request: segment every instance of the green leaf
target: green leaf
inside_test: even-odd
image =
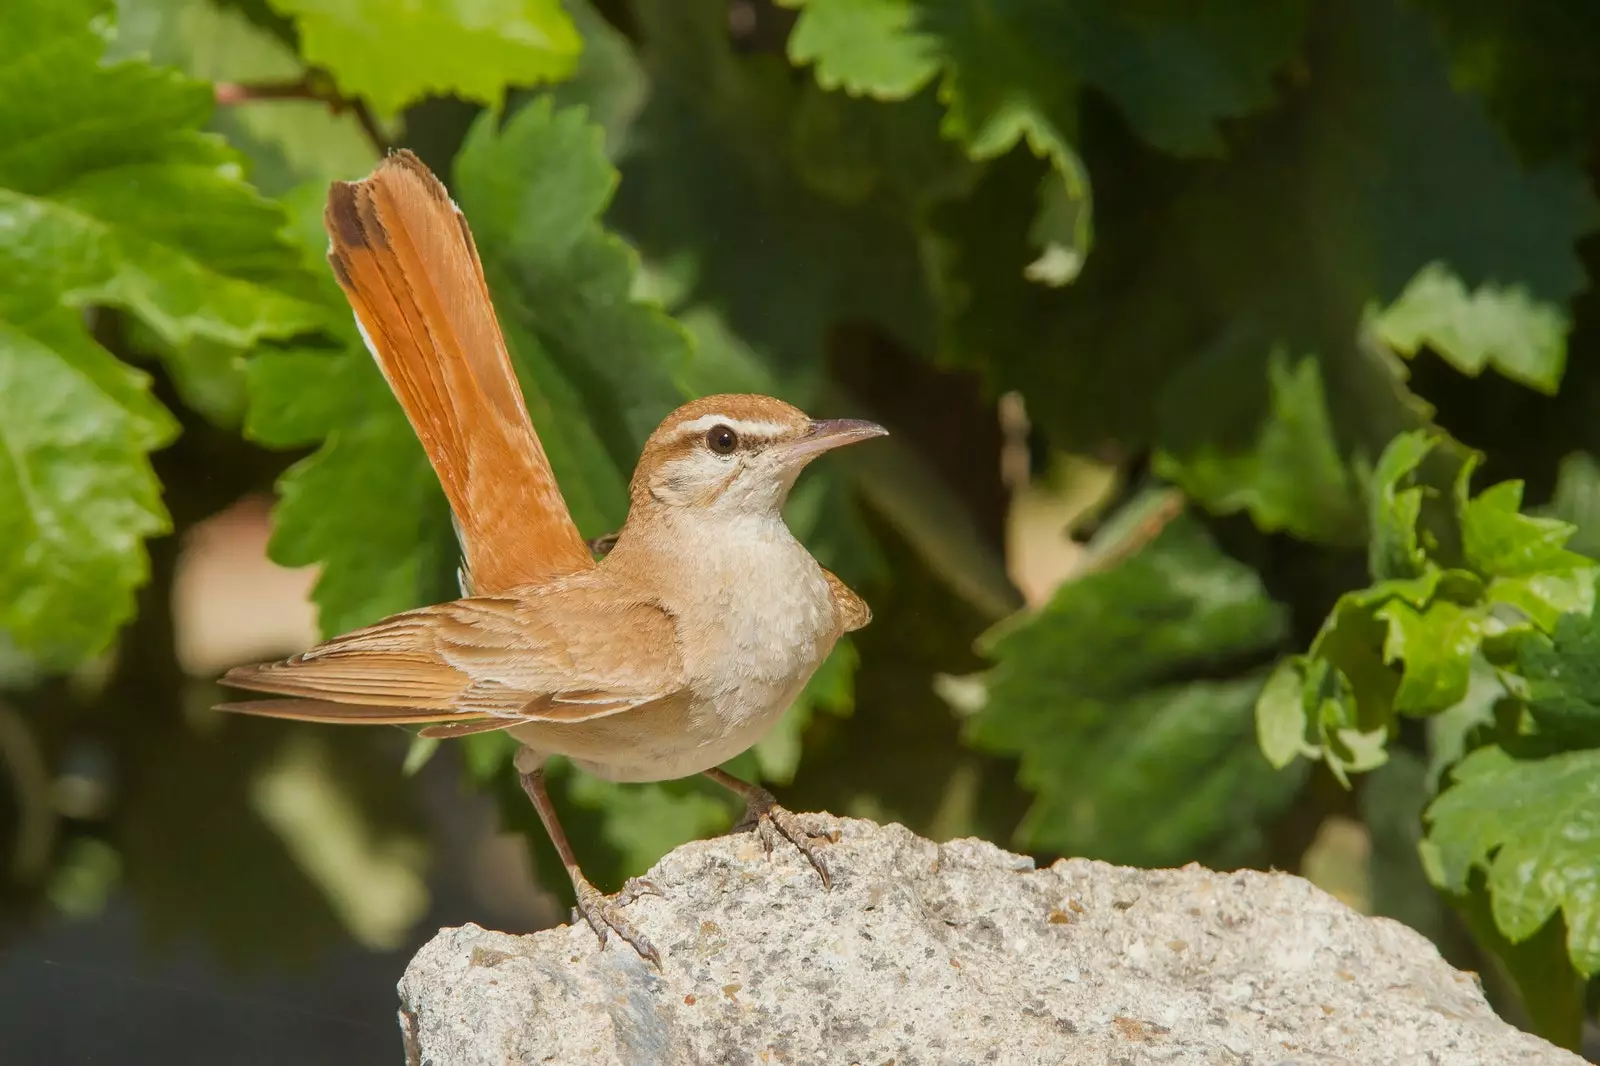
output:
[[[915,29],[916,10],[912,0],[778,0],[784,6],[801,9],[786,46],[790,61],[797,65],[815,64],[815,77],[822,89],[842,89],[854,95],[867,95],[888,100],[903,100],[915,94],[934,77],[940,67],[931,38]]]
[[[1307,655],[1292,657],[1280,662],[1256,706],[1257,738],[1272,764],[1283,767],[1297,756],[1323,760],[1341,783],[1348,784],[1348,774],[1374,769],[1385,761],[1385,749],[1404,675],[1391,664],[1399,652],[1388,652],[1395,624],[1382,615],[1393,608],[1428,606],[1445,575],[1433,567],[1415,579],[1387,581],[1342,595],[1324,622]],[[1438,683],[1453,684],[1454,664],[1419,656],[1417,677],[1405,698],[1423,703]]]
[[[575,772],[565,782],[567,793],[574,803],[599,813],[604,843],[616,853],[622,871],[629,874],[641,874],[668,851],[681,844],[723,830],[729,823],[729,803],[724,798],[706,793],[697,780],[621,785]],[[565,877],[565,871],[553,872],[553,876]]]
[[[304,444],[325,435],[327,441],[315,454],[293,466],[280,481],[270,553],[283,566],[321,566],[314,592],[322,631],[328,635],[344,632],[392,614],[455,595],[448,577],[457,558],[444,496],[420,446],[372,360],[362,350],[350,349],[340,353],[266,352],[253,359],[249,379],[252,405],[246,430],[267,444]]]
[[[1468,564],[1491,580],[1488,594],[1492,600],[1516,607],[1547,632],[1561,615],[1574,612],[1586,615],[1593,609],[1596,576],[1600,576],[1600,564],[1564,548],[1577,529],[1563,520],[1521,514],[1522,482],[1513,481],[1491,486],[1460,509],[1462,544]]]
[[[1423,573],[1427,560],[1419,540],[1417,526],[1422,510],[1424,488],[1409,484],[1415,471],[1435,446],[1435,439],[1422,431],[1400,434],[1385,448],[1374,471],[1369,488],[1370,535],[1369,570],[1376,581],[1413,578]]]
[[[123,26],[113,53],[119,56],[147,55],[153,62],[179,67],[191,76],[205,81],[253,84],[291,83],[306,77],[306,67],[292,48],[269,31],[253,23],[241,10],[201,0],[119,0],[119,20]],[[257,185],[280,192],[271,179],[275,173],[288,181],[349,179],[365,172],[377,161],[377,152],[353,112],[336,113],[319,99],[246,99],[220,109],[212,115],[211,126],[254,159]]]
[[[58,293],[16,285],[0,288],[0,457],[0,579],[0,625],[17,645],[42,659],[66,664],[102,649],[134,610],[133,590],[148,580],[149,566],[141,541],[171,528],[147,454],[176,436],[176,422],[149,396],[147,376],[120,363],[89,339],[79,318],[66,307],[54,306]]]
[[[144,376],[116,363],[85,331],[87,308],[112,307],[128,311],[162,343],[181,348],[201,342],[236,348],[317,325],[323,315],[292,247],[277,236],[282,213],[240,180],[238,156],[199,129],[211,107],[208,87],[138,61],[104,62],[108,7],[102,3],[19,0],[0,11],[0,232],[0,434],[8,459],[0,468],[0,623],[24,649],[66,663],[101,650],[132,611],[132,592],[148,575],[142,539],[167,530],[167,519],[145,454],[171,440],[176,425],[148,395]]]
[[[1163,450],[1153,459],[1153,468],[1216,514],[1248,511],[1259,528],[1266,532],[1286,531],[1302,539],[1345,544],[1361,543],[1365,533],[1364,516],[1351,473],[1341,457],[1330,420],[1318,360],[1306,357],[1291,367],[1283,353],[1275,351],[1268,365],[1272,406],[1255,442],[1243,450],[1225,450],[1219,443],[1206,441],[1196,453],[1180,456]]]
[[[871,148],[853,159],[847,181],[817,182],[817,168],[794,165],[796,139],[810,138],[801,109],[809,94],[779,57],[735,53],[727,38],[726,5],[712,0],[642,0],[636,6],[642,63],[652,86],[648,102],[629,129],[619,164],[625,176],[610,217],[651,262],[681,277],[676,303],[687,312],[706,305],[720,313],[729,331],[756,353],[780,382],[809,383],[820,377],[831,336],[841,321],[877,325],[913,350],[929,349],[934,315],[911,218],[919,208],[905,196],[905,181],[940,149],[937,108],[840,99],[847,107],[827,121],[879,122],[865,139]],[[868,190],[845,203],[816,187],[829,184]],[[774,264],[781,264],[782,284],[774,282]]]
[[[1525,156],[1538,160],[1582,158],[1591,149],[1593,131],[1600,123],[1600,8],[1595,5],[1552,0],[1507,4],[1489,0],[1425,0],[1417,6],[1430,13],[1450,54],[1452,83],[1480,100]]]
[[[940,292],[947,293],[946,351],[1000,390],[1015,389],[1027,397],[1030,417],[1057,447],[1088,450],[1109,441],[1190,456],[1209,446],[1234,455],[1249,451],[1273,417],[1267,368],[1275,350],[1317,357],[1340,457],[1357,470],[1401,432],[1427,423],[1432,411],[1405,388],[1406,368],[1374,332],[1365,309],[1390,306],[1425,266],[1440,263],[1472,293],[1489,284],[1523,291],[1540,306],[1563,307],[1586,281],[1574,246],[1600,217],[1586,178],[1570,165],[1526,169],[1476,102],[1452,91],[1442,53],[1425,19],[1399,0],[1361,0],[1312,9],[1307,65],[1273,117],[1232,126],[1229,160],[1200,166],[1109,147],[1100,164],[1120,182],[1121,196],[1096,195],[1096,249],[1075,284],[1061,291],[1020,293],[1004,271],[1026,249],[1027,200],[1038,171],[996,162],[969,203],[938,215]]]
[[[1569,746],[1600,746],[1600,634],[1591,613],[1571,613],[1560,616],[1549,637],[1531,631],[1521,634],[1516,646],[1516,670],[1527,682],[1524,695],[1528,710],[1542,733],[1553,736]]]
[[[1069,111],[1079,84],[1092,85],[1114,100],[1135,130],[1160,149],[1181,154],[1216,154],[1223,149],[1218,120],[1240,117],[1274,102],[1273,76],[1296,50],[1304,31],[1309,4],[1241,0],[1197,6],[1165,3],[1129,5],[1102,0],[1066,5],[1039,0],[1008,5],[998,10],[974,0],[922,0],[918,30],[937,38],[949,65],[945,93],[953,107],[975,116],[964,123],[978,129],[1003,116],[1012,101],[1029,101],[1066,129],[1074,125]]]
[[[559,80],[573,70],[583,42],[558,0],[421,0],[399,5],[380,0],[268,0],[274,9],[296,20],[306,61],[331,70],[345,94],[364,96],[379,113],[390,114],[428,95],[452,95],[498,107],[507,88]]]
[[[1039,611],[1018,615],[987,633],[980,648],[996,665],[976,679],[986,692],[968,730],[971,741],[986,750],[1021,756],[1019,779],[1036,797],[1018,835],[1025,846],[1145,864],[1177,863],[1201,856],[1242,861],[1261,847],[1260,826],[1299,787],[1300,773],[1276,773],[1254,746],[1252,710],[1266,677],[1256,670],[1225,680],[1183,680],[1186,676],[1217,673],[1274,645],[1284,633],[1284,612],[1268,598],[1254,572],[1221,554],[1194,520],[1180,516],[1151,543],[1119,565],[1069,581]]]
[[[1496,746],[1475,750],[1454,769],[1454,782],[1428,807],[1426,854],[1431,878],[1442,888],[1457,895],[1466,891],[1473,868],[1485,870],[1495,924],[1513,944],[1530,938],[1560,910],[1567,927],[1567,950],[1575,968],[1587,978],[1600,971],[1600,750],[1578,751],[1535,760],[1518,760]]]
[[[1441,263],[1432,263],[1420,270],[1393,303],[1374,314],[1374,329],[1393,349],[1409,357],[1428,345],[1462,373],[1475,377],[1490,366],[1508,378],[1548,394],[1556,393],[1565,367],[1568,318],[1561,304],[1535,300],[1523,287],[1504,287],[1487,281],[1472,292]]]
[[[1480,607],[1464,607],[1440,599],[1421,612],[1402,600],[1391,600],[1374,614],[1389,625],[1383,648],[1384,663],[1404,662],[1400,683],[1392,699],[1396,713],[1422,715],[1443,711],[1466,697],[1474,658],[1483,639],[1488,618]]]
[[[1498,971],[1515,989],[1525,1020],[1506,1010],[1508,1019],[1556,1044],[1575,1051],[1580,1048],[1586,1015],[1585,995],[1588,983],[1574,970],[1566,948],[1566,929],[1558,914],[1530,937],[1514,943],[1496,925],[1491,898],[1481,871],[1472,876],[1467,894],[1446,897],[1469,929],[1479,951],[1489,953]],[[1425,856],[1429,847],[1424,841],[1420,849]]]

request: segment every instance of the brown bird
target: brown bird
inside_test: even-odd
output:
[[[514,765],[567,869],[582,913],[604,943],[609,927],[658,965],[660,956],[619,909],[650,885],[633,881],[616,897],[606,897],[585,878],[554,812],[541,776],[548,756],[564,755],[585,771],[616,782],[646,782],[704,774],[746,800],[745,826],[755,827],[770,851],[777,833],[801,849],[828,885],[829,872],[809,833],[769,792],[716,769],[760,739],[784,712],[842,635],[869,622],[868,606],[794,539],[780,513],[800,470],[823,452],[887,432],[857,419],[815,420],[776,398],[718,394],[673,411],[646,442],[631,482],[629,512],[611,550],[598,563],[577,530],[530,419],[497,322],[469,226],[441,183],[412,153],[391,154],[365,180],[332,185],[324,219],[330,238],[329,262],[350,303],[365,341],[422,444],[449,500],[463,553],[462,599],[397,614],[278,662],[235,668],[222,679],[226,685],[289,697],[220,705],[221,710],[332,723],[423,724],[423,736],[450,737],[503,729],[521,743]]]

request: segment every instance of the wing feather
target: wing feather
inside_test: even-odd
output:
[[[535,596],[472,597],[407,612],[331,639],[289,659],[234,668],[221,679],[227,686],[295,698],[226,704],[220,709],[320,721],[460,723],[464,720],[497,719],[508,725],[531,721],[575,723],[627,712],[680,692],[686,685],[673,619],[656,605],[615,599],[602,593],[591,573]]]

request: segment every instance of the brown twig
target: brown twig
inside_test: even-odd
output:
[[[330,80],[311,74],[289,81],[247,83],[243,82],[219,82],[214,85],[214,99],[218,107],[236,106],[252,102],[276,100],[303,100],[321,102],[334,114],[351,113],[375,149],[382,155],[391,147],[369,106],[362,100],[339,93]]]

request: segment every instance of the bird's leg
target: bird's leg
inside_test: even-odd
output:
[[[736,832],[754,827],[769,855],[774,846],[774,831],[780,834],[804,854],[821,878],[825,888],[831,888],[831,876],[811,833],[802,826],[795,815],[778,804],[773,794],[761,787],[747,783],[719,769],[702,771],[707,777],[738,795],[746,801],[746,814],[735,827]]]
[[[656,950],[621,912],[621,907],[642,895],[661,893],[650,882],[633,878],[615,898],[607,898],[581,872],[572,849],[560,824],[544,783],[542,768],[519,773],[521,784],[532,802],[570,877],[577,899],[577,909],[596,933],[603,947],[611,930],[631,944],[642,957],[660,967],[660,957]]]

